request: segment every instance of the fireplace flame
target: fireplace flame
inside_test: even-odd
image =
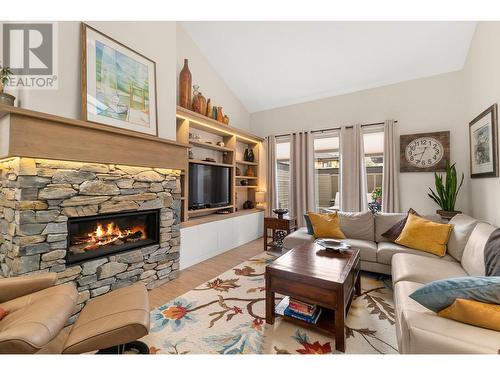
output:
[[[129,229],[121,230],[113,221],[104,226],[99,222],[95,230],[87,234],[87,238],[79,243],[87,244],[84,248],[84,250],[93,250],[97,248],[111,244],[120,244],[120,243],[147,239],[146,238],[146,232],[144,226],[136,226]]]

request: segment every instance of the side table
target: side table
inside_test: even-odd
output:
[[[269,251],[281,254],[282,250],[282,239],[287,235],[296,230],[296,221],[294,217],[287,217],[282,218],[272,217],[264,217],[264,251]],[[269,240],[269,232],[273,233],[272,234],[272,241],[268,242]]]

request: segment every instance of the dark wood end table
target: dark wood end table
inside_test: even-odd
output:
[[[268,251],[281,254],[283,248],[275,244],[275,239],[277,231],[284,231],[287,235],[296,230],[296,221],[294,217],[285,216],[284,218],[272,217],[264,217],[264,251]],[[268,243],[269,237],[269,231],[273,232],[272,233],[272,241]]]
[[[322,308],[322,312],[316,324],[312,324],[287,316],[281,318],[307,327],[317,329],[328,335],[335,337],[335,346],[337,350],[345,352],[345,319],[355,294],[361,295],[360,272],[360,257],[358,249],[350,249],[342,253],[327,251],[319,245],[312,243],[298,246],[280,257],[266,267],[265,277],[266,281],[266,322],[274,325],[275,317],[275,294],[277,293],[289,296],[308,303],[316,304]]]

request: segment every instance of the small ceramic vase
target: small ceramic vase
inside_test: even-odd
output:
[[[255,175],[255,173],[253,167],[249,166],[247,169],[246,174],[246,176],[250,177],[254,177]]]
[[[191,106],[191,92],[192,76],[188,66],[188,59],[184,59],[184,64],[183,68],[180,73],[179,80],[179,106],[189,109]]]
[[[193,85],[193,95],[192,106],[192,110],[197,113],[200,113],[201,108],[201,104],[200,100],[199,91],[198,92],[199,86],[197,85]]]
[[[223,119],[223,123],[227,125],[229,125],[229,121],[230,121],[229,117],[226,115],[224,115]]]
[[[207,117],[212,118],[213,116],[213,109],[211,104],[211,100],[210,97],[207,101],[207,106],[206,113],[205,113]]]
[[[219,122],[223,122],[223,116],[222,107],[217,107],[217,121]]]
[[[246,161],[253,162],[255,161],[255,156],[252,149],[250,149],[248,153],[248,160]]]

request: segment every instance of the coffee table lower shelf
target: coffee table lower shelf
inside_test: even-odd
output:
[[[317,322],[315,323],[310,323],[306,321],[283,314],[275,310],[276,316],[281,318],[282,320],[291,322],[291,323],[299,325],[305,328],[309,328],[317,330],[326,335],[330,336],[335,335],[335,312],[334,310],[318,306],[322,310]],[[286,298],[285,296],[282,300]],[[276,306],[280,305],[278,303]]]

